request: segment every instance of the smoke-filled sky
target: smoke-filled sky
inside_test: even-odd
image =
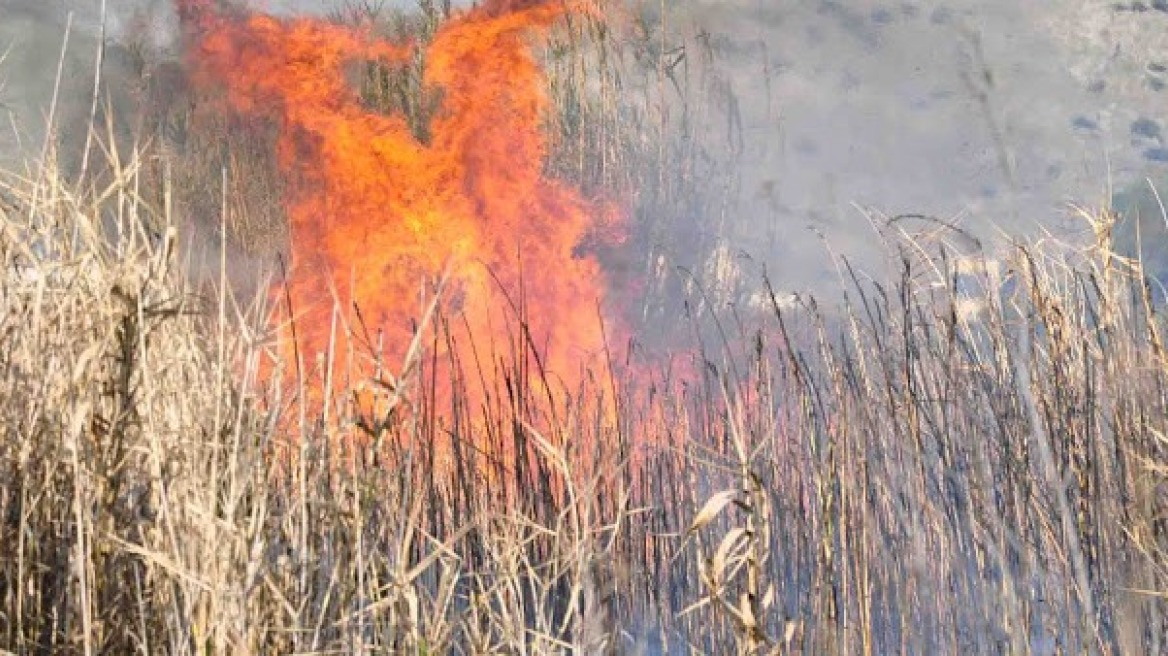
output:
[[[985,236],[998,227],[1032,233],[1036,227],[1064,224],[1069,202],[1099,205],[1106,197],[1110,177],[1119,188],[1147,176],[1164,176],[1168,153],[1163,134],[1168,98],[1168,9],[1161,3],[1117,3],[1110,0],[954,0],[947,2],[850,0],[672,0],[665,5],[674,42],[707,46],[714,56],[710,70],[741,114],[744,182],[738,223],[729,244],[763,261],[792,288],[804,287],[830,273],[816,231],[822,232],[839,251],[863,250],[873,231],[858,206],[890,214],[916,212],[954,218]],[[27,142],[36,143],[49,99],[66,15],[73,11],[75,29],[59,113],[74,122],[88,103],[88,79],[101,0],[0,0],[0,52],[9,51],[0,68],[0,162],[15,161],[14,124]],[[162,0],[108,0],[107,23],[113,37],[136,22],[148,25],[160,46],[175,33],[170,3]],[[268,0],[253,4],[279,11],[324,11],[335,3],[304,0]],[[655,12],[659,1],[630,0]]]
[[[1036,229],[1067,224],[1068,202],[1097,206],[1105,200],[1109,174],[1119,186],[1148,175],[1162,175],[1168,156],[1161,132],[1168,99],[1168,8],[1130,10],[1121,3],[1099,0],[915,2],[802,0],[784,2],[695,0],[676,22],[706,29],[720,66],[740,98],[752,186],[777,208],[783,262],[770,257],[774,271],[822,271],[823,249],[811,247],[798,233],[807,224],[823,231],[837,250],[863,249],[873,234],[857,205],[888,214],[925,213],[959,220],[983,236],[997,228],[1033,234]],[[744,248],[758,241],[746,235]]]

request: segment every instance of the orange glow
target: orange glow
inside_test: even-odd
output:
[[[346,311],[356,304],[370,335],[384,330],[387,366],[399,367],[424,309],[423,286],[449,271],[442,309],[455,328],[465,326],[479,358],[523,352],[533,345],[551,376],[572,384],[584,367],[602,364],[603,335],[598,310],[605,297],[604,273],[596,259],[580,247],[619,229],[620,220],[610,208],[585,200],[574,188],[543,176],[548,141],[542,126],[548,106],[543,71],[533,51],[531,38],[545,32],[568,11],[563,1],[490,0],[445,22],[427,48],[423,86],[441,99],[424,143],[413,136],[405,118],[367,109],[346,77],[347,68],[369,62],[404,63],[417,54],[413,45],[385,42],[365,31],[307,18],[282,19],[260,14],[230,15],[214,11],[209,0],[177,0],[190,37],[192,77],[199,88],[221,88],[232,111],[274,123],[279,130],[277,159],[287,184],[286,210],[290,223],[292,262],[287,291],[295,310],[299,349],[308,359],[329,347],[334,297]],[[472,385],[477,378],[465,335],[450,354],[463,362]],[[516,316],[521,303],[529,335],[518,335]],[[344,354],[349,343],[342,327],[335,351]]]

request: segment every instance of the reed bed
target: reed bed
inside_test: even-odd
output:
[[[16,652],[351,652],[662,653],[865,652],[1158,653],[1164,633],[1165,373],[1161,318],[1138,266],[1107,249],[1110,214],[1092,215],[1100,240],[1091,250],[1020,244],[1004,263],[919,253],[920,242],[902,243],[901,276],[883,284],[851,279],[838,314],[788,306],[720,325],[724,342],[689,352],[688,375],[597,376],[570,390],[533,382],[528,353],[513,352],[474,367],[505,390],[484,408],[431,409],[424,338],[402,363],[380,363],[400,384],[373,411],[339,381],[326,408],[313,408],[293,367],[281,366],[263,301],[240,305],[223,284],[214,298],[200,297],[185,279],[172,218],[140,200],[138,166],[132,159],[101,189],[78,190],[51,176],[10,180],[3,190],[2,440],[0,444],[0,644]],[[418,335],[454,338],[440,316],[431,316]]]
[[[569,380],[548,379],[529,343],[515,339],[466,362],[436,362],[443,343],[471,339],[431,301],[422,305],[415,340],[402,361],[386,361],[374,347],[288,357],[278,292],[239,299],[225,237],[215,259],[191,266],[184,209],[197,173],[170,173],[173,153],[143,148],[120,160],[114,149],[100,174],[77,183],[57,173],[50,156],[32,176],[4,175],[0,195],[0,648],[17,653],[458,653],[477,654],[1162,653],[1165,637],[1168,380],[1161,311],[1139,261],[1123,257],[1113,243],[1118,218],[1105,208],[1080,213],[1091,236],[1082,243],[1018,242],[1000,253],[905,233],[901,217],[873,217],[887,252],[887,276],[875,276],[839,259],[839,302],[781,295],[764,277],[732,312],[722,287],[658,272],[650,253],[645,309],[681,294],[691,337],[664,359],[635,344],[611,344],[606,367]],[[640,125],[656,125],[659,143],[669,144],[669,121],[650,113],[629,120],[614,103],[618,78],[572,73],[572,57],[616,57],[570,39],[608,39],[599,22],[572,25],[554,83],[563,140],[553,172],[599,187],[651,186],[641,206],[644,242],[680,213],[716,203],[663,174],[677,162],[703,160],[699,152],[637,151]],[[392,79],[369,71],[371,101],[404,103],[422,130],[426,104],[409,99],[409,70]],[[259,202],[208,157],[199,166],[222,171],[220,235]],[[360,325],[351,308],[337,307],[336,331]],[[470,385],[490,390],[480,408],[464,402]],[[501,307],[500,316],[520,333],[525,317]],[[440,12],[434,7],[418,28],[432,30]]]

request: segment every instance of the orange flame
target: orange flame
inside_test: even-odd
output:
[[[620,222],[609,208],[586,200],[572,188],[542,174],[549,143],[541,125],[549,106],[543,72],[528,42],[529,35],[547,30],[567,11],[563,2],[491,0],[444,23],[427,49],[423,87],[440,92],[441,107],[429,126],[430,139],[424,143],[415,138],[403,116],[371,112],[346,81],[346,66],[365,62],[404,63],[416,54],[414,46],[387,42],[362,31],[307,18],[284,19],[258,14],[229,16],[211,9],[208,0],[178,0],[180,16],[190,29],[192,74],[196,84],[221,86],[233,111],[275,122],[279,129],[277,160],[288,183],[287,211],[291,229],[292,269],[287,289],[297,314],[296,328],[302,352],[322,352],[328,345],[334,295],[347,307],[357,305],[366,324],[386,330],[389,362],[400,362],[413,334],[410,319],[421,314],[420,284],[449,270],[451,288],[444,309],[460,315],[481,354],[489,342],[527,349],[504,325],[522,297],[527,335],[521,339],[538,349],[548,372],[570,381],[603,350],[603,336],[598,308],[605,295],[604,273],[595,257],[580,250],[597,232],[612,231]]]

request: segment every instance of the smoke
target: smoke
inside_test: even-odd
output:
[[[225,163],[183,152],[184,130],[174,124],[190,106],[191,97],[182,67],[177,15],[171,0],[108,0],[103,14],[100,0],[82,3],[65,0],[0,0],[0,53],[7,53],[0,65],[0,170],[17,173],[36,171],[43,154],[51,154],[65,180],[75,180],[83,170],[98,185],[107,173],[110,148],[116,149],[121,162],[128,162],[131,149],[148,147],[140,173],[148,178],[142,189],[160,192],[161,175],[171,179],[172,203],[189,279],[197,287],[222,275],[220,253],[226,250],[227,275],[235,292],[247,300],[257,293],[272,269],[278,247],[266,243],[262,249],[246,249],[222,234],[220,216],[222,194],[218,191],[219,171]],[[236,175],[232,184],[260,186],[270,181],[258,175]],[[259,203],[250,213],[268,218],[270,208]],[[158,211],[164,202],[160,196],[144,198]],[[95,92],[95,65],[101,61],[100,86]],[[194,183],[215,180],[215,190]]]
[[[19,168],[27,161],[39,158],[45,142],[48,120],[53,119],[54,142],[66,172],[82,161],[85,138],[94,104],[94,66],[97,61],[102,25],[101,2],[74,3],[67,0],[0,0],[0,53],[7,53],[0,65],[0,165]],[[105,11],[105,48],[97,116],[102,125],[108,117],[120,142],[129,142],[135,110],[132,90],[140,81],[140,56],[166,48],[172,41],[172,21],[168,3],[157,0],[110,0]]]
[[[661,243],[670,263],[700,273],[709,281],[733,268],[744,278],[743,288],[755,288],[763,268],[782,290],[828,294],[839,285],[831,254],[846,254],[882,278],[874,227],[898,213],[924,214],[955,222],[989,243],[1000,234],[1032,234],[1047,229],[1074,237],[1081,229],[1066,211],[1071,202],[1095,208],[1109,201],[1110,191],[1164,175],[1168,157],[1158,114],[1168,92],[1168,61],[1162,56],[1168,13],[1127,11],[1112,3],[986,0],[880,2],[875,0],[686,0],[666,3],[629,1],[629,12],[645,24],[648,72],[668,72],[660,105],[687,105],[688,139],[705,149],[706,173],[686,180],[704,200],[661,220],[662,233],[649,236],[651,248]],[[74,17],[55,112],[62,157],[66,164],[79,162],[92,100],[93,69],[101,20],[100,1],[0,0],[0,116],[0,164],[10,167],[40,153],[67,16]],[[110,117],[127,142],[137,104],[131,91],[140,81],[131,42],[144,43],[153,53],[175,53],[177,26],[172,3],[165,0],[109,0],[105,18],[107,42],[103,95],[115,105]],[[337,4],[303,0],[267,0],[253,4],[277,13],[321,12]],[[630,98],[653,86],[626,86]],[[407,8],[413,3],[403,0],[385,5]]]
[[[733,181],[724,181],[726,205],[706,222],[740,269],[767,270],[778,285],[791,290],[826,292],[839,284],[831,254],[849,255],[878,279],[884,278],[874,226],[897,214],[924,214],[957,223],[991,247],[1003,235],[1034,235],[1045,229],[1074,240],[1084,228],[1068,217],[1071,202],[1095,208],[1107,203],[1110,184],[1141,178],[1149,167],[1162,170],[1167,159],[1155,118],[1165,99],[1163,35],[1168,33],[1168,13],[1124,12],[1104,3],[961,0],[948,2],[693,0],[668,6],[663,20],[655,8],[644,12],[649,23],[667,26],[654,34],[679,89],[674,98],[702,120],[692,131],[734,172]],[[678,247],[679,260],[694,250]]]

